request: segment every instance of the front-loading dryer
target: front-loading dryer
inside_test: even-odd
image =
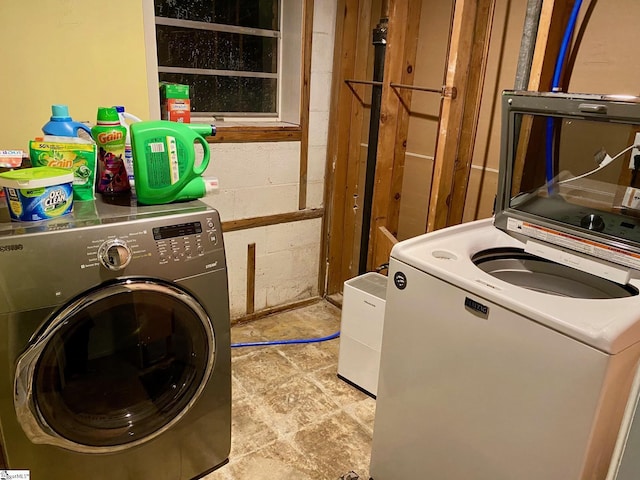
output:
[[[640,356],[640,205],[634,196],[638,185],[631,151],[640,152],[636,137],[640,131],[640,99],[603,96],[528,92],[504,92],[500,176],[495,217],[446,228],[398,243],[391,252],[370,471],[373,480],[408,480],[416,477],[453,480],[605,480]]]
[[[31,471],[31,479],[79,479],[184,480],[201,477],[227,461],[230,448],[231,423],[230,333],[226,260],[218,212],[198,201],[164,206],[139,206],[126,200],[112,203],[100,200],[75,203],[74,214],[47,222],[24,223],[0,222],[0,423],[6,468]],[[8,220],[6,209],[1,209],[2,220]]]

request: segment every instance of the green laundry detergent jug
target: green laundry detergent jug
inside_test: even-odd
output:
[[[130,124],[130,130],[137,199],[139,203],[148,205],[163,204],[200,198],[214,187],[211,183],[201,177],[209,163],[210,157],[209,145],[204,136],[215,135],[215,126],[202,124],[185,124],[169,121],[143,121]],[[204,153],[202,161],[196,164],[195,142],[201,143]]]

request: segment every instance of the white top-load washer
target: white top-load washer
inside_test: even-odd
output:
[[[370,475],[375,480],[430,478],[446,480],[601,480],[607,475],[640,353],[640,207],[635,199],[636,170],[640,169],[640,151],[633,148],[640,125],[639,99],[588,95],[504,92],[500,177],[495,217],[440,230],[398,243],[391,252]]]

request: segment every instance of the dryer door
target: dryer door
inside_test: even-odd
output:
[[[15,405],[19,422],[27,435],[34,443],[46,443],[85,453],[105,453],[125,449],[152,439],[177,422],[197,400],[210,376],[215,358],[215,339],[211,320],[197,299],[176,284],[153,279],[125,279],[104,284],[78,297],[51,317],[32,339],[27,350],[18,360],[15,381]]]

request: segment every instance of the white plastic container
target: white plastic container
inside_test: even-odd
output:
[[[72,212],[73,208],[73,172],[67,169],[44,166],[11,171],[0,174],[0,186],[4,188],[5,196],[11,218],[17,221],[36,221],[53,219]]]
[[[128,179],[132,194],[135,194],[134,170],[133,163],[134,162],[131,143],[130,129],[129,127],[130,123],[143,121],[133,114],[126,112],[124,106],[115,106],[120,120],[120,124],[126,128],[126,135],[125,146],[124,161],[125,169],[127,173]]]
[[[384,316],[387,281],[387,277],[374,272],[370,272],[346,281],[344,285],[341,321],[340,344],[338,364],[338,376],[343,379],[359,387],[373,396],[377,395],[378,378]]]

